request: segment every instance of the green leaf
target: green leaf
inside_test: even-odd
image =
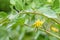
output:
[[[14,0],[15,2],[15,6],[17,10],[23,10],[25,6],[24,5],[24,4],[23,0]]]
[[[52,9],[56,9],[59,8],[59,0],[54,0],[53,4],[52,5]]]
[[[14,0],[10,0],[10,3],[13,5],[15,5],[15,1]]]
[[[9,40],[8,34],[8,30],[7,32],[6,28],[2,27],[0,27],[0,40]]]
[[[15,21],[18,21],[16,22],[17,24],[22,26],[22,24],[23,26],[25,21],[24,18],[17,18],[19,19]]]
[[[39,9],[41,13],[49,18],[57,18],[56,12],[51,9],[47,7],[42,7]]]
[[[0,18],[3,18],[7,16],[7,13],[3,12],[0,12]]]
[[[49,39],[52,40],[60,40],[56,38],[54,38],[56,37],[49,36]]]

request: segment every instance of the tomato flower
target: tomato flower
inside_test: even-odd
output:
[[[43,21],[37,20],[33,25],[36,27],[41,27],[43,25]]]

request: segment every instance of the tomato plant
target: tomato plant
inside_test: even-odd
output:
[[[0,9],[2,9],[2,11],[0,11],[0,40],[60,40],[60,0],[8,0],[10,1],[6,0],[1,0],[0,3],[1,4]]]

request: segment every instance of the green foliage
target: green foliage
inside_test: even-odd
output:
[[[1,5],[0,8],[4,10],[5,11],[0,12],[0,40],[60,40],[60,13],[59,9],[60,11],[60,5],[59,7],[60,1],[58,0],[53,0],[50,2],[49,2],[46,0],[9,0],[11,1],[7,0],[0,0]],[[42,22],[43,20],[43,22],[42,26],[37,27],[36,28],[33,24],[39,19],[40,21],[37,22],[39,23],[36,23],[36,25],[40,23],[41,20]],[[51,30],[51,27],[55,27],[52,29],[54,30]],[[7,11],[8,11],[8,13],[4,12]],[[15,8],[13,8],[14,5]],[[54,29],[54,28],[58,28],[56,29]]]
[[[10,5],[10,0],[0,0],[0,11],[8,12],[12,9],[10,7],[11,3]]]

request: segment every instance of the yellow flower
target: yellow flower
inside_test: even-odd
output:
[[[41,27],[43,23],[42,21],[38,20],[33,24],[35,27]]]
[[[51,27],[51,30],[55,32],[59,32],[59,30],[57,28],[53,27]]]

